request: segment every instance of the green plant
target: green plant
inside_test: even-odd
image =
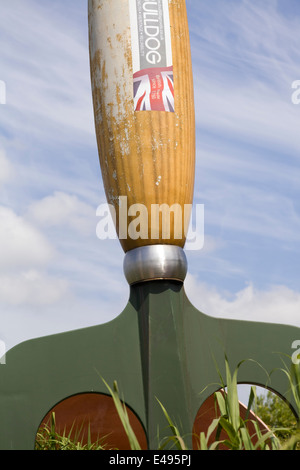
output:
[[[298,416],[300,417],[300,364],[296,364],[292,362],[291,358],[288,356],[291,365],[289,366],[282,360],[284,367],[279,370],[286,375],[290,386],[289,392],[293,400],[294,400],[295,410]]]
[[[102,379],[110,393],[114,401],[114,403],[121,421],[124,429],[128,438],[131,450],[141,450],[141,447],[137,438],[131,426],[127,412],[125,404],[121,401],[117,383],[118,382],[114,381],[113,389],[106,383],[104,379]]]
[[[251,410],[257,399],[255,387],[251,387],[245,419],[242,419],[240,415],[240,405],[238,397],[237,378],[239,369],[243,362],[239,363],[232,376],[229,366],[227,358],[225,358],[226,376],[226,383],[227,385],[225,393],[225,385],[222,381],[223,392],[217,392],[216,396],[221,415],[219,419],[217,436],[219,435],[222,428],[226,432],[229,438],[222,443],[230,449],[235,450],[258,450],[279,449],[280,445],[278,440],[272,431],[262,432],[256,419],[249,419]],[[255,434],[250,435],[250,423],[255,430]]]
[[[91,440],[90,428],[88,426],[88,435],[86,444],[83,444],[83,439],[79,437],[82,433],[82,427],[75,429],[75,422],[66,436],[65,432],[61,434],[57,432],[56,428],[55,413],[52,413],[48,422],[40,426],[36,437],[35,446],[35,450],[101,450],[105,450],[105,446],[102,439],[93,443]]]
[[[180,432],[178,428],[173,422],[167,412],[165,408],[159,400],[157,399],[158,402],[168,423],[169,427],[171,431],[171,435],[167,438],[163,440],[159,447],[159,450],[164,450],[170,443],[174,445],[179,450],[188,450],[183,438],[180,434]]]
[[[297,425],[297,419],[287,403],[281,398],[269,390],[266,394],[262,394],[257,397],[257,402],[255,412],[269,428],[273,430],[275,435],[280,439],[281,444],[286,443],[290,436],[298,434]],[[280,431],[281,427],[287,429],[287,431]]]
[[[299,426],[294,433],[293,423],[265,431],[261,431],[258,422],[251,413],[252,408],[258,414],[260,402],[256,394],[256,387],[251,387],[246,414],[243,420],[240,413],[240,405],[238,397],[238,371],[244,361],[240,362],[232,374],[226,356],[225,358],[225,368],[226,376],[224,381],[218,368],[217,370],[220,378],[219,389],[214,395],[216,408],[218,413],[211,423],[206,433],[201,432],[199,438],[199,450],[218,450],[222,446],[230,450],[296,450],[300,440]],[[49,423],[41,427],[37,435],[36,450],[105,450],[104,439],[95,443],[91,442],[90,434],[89,432],[86,445],[79,438],[81,430],[77,430],[74,436],[73,427],[67,435],[60,435],[56,432],[55,419],[55,414],[52,414]],[[130,423],[125,404],[121,399],[117,383],[115,380],[112,388],[102,379],[114,401],[115,406],[128,439],[131,450],[142,450]],[[178,450],[188,450],[188,447],[179,429],[172,420],[163,404],[158,400],[160,406],[170,429],[170,435],[162,441],[158,450],[174,447]],[[291,393],[300,417],[300,367],[293,364],[289,369],[286,365],[281,371],[288,377]],[[278,437],[280,432],[292,435],[289,439],[283,441]],[[226,438],[221,438],[221,432],[225,433]],[[211,444],[211,436],[216,437]],[[250,423],[254,432],[250,432]]]
[[[220,390],[214,394],[216,407],[219,413],[217,417],[213,419],[206,433],[201,432],[199,438],[199,450],[218,450],[221,446],[230,450],[288,450],[295,447],[298,441],[297,435],[283,445],[276,435],[273,430],[266,431],[262,431],[257,420],[251,414],[252,407],[257,408],[257,402],[256,387],[251,387],[245,418],[243,420],[240,414],[240,405],[238,397],[237,379],[239,369],[243,362],[239,363],[232,375],[227,358],[225,356],[225,363],[226,377],[224,381],[218,368],[220,380]],[[171,420],[164,406],[159,402],[170,428],[171,436],[165,440],[166,444],[173,442],[177,449],[186,450],[187,446],[177,427]],[[294,374],[293,375],[295,390],[299,390],[295,384],[300,377]],[[288,432],[288,427],[276,428],[276,431]],[[227,438],[220,439],[222,430]],[[209,443],[213,435],[215,435],[213,442]],[[251,432],[250,429],[255,430]]]
[[[290,402],[293,402],[294,409],[297,416],[296,423],[292,423],[289,427],[287,431],[289,435],[291,435],[290,439],[284,442],[283,447],[284,450],[295,450],[300,449],[300,387],[300,364],[293,362],[291,356],[286,356],[289,360],[289,365],[286,364],[283,359],[283,354],[282,356],[282,360],[284,367],[279,369],[286,377],[288,381],[289,385],[289,390],[287,393]]]

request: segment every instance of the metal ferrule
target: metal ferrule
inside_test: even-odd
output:
[[[142,282],[154,280],[174,280],[184,282],[187,272],[187,260],[183,249],[174,245],[149,245],[147,246],[142,246],[127,252],[124,259],[124,273],[128,283],[131,285]]]

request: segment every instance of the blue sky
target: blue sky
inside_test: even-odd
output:
[[[27,339],[106,322],[119,314],[126,305],[129,291],[123,272],[123,253],[117,240],[100,241],[96,236],[96,210],[105,200],[95,138],[89,68],[87,9],[87,0],[4,0],[0,8],[0,79],[6,83],[6,104],[0,104],[0,338],[9,348]],[[300,106],[292,103],[292,83],[300,78],[300,4],[298,0],[223,0],[203,1],[187,0],[195,87],[197,160],[194,204],[205,205],[205,245],[201,251],[187,251],[189,273],[185,284],[188,297],[198,309],[212,316],[284,323],[300,326],[300,272],[299,268],[300,196],[299,182],[300,130]]]

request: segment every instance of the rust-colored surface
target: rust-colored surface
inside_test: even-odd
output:
[[[52,412],[55,412],[56,430],[59,433],[68,435],[73,425],[73,437],[81,430],[78,440],[86,445],[88,433],[88,426],[90,429],[92,442],[97,442],[99,438],[104,438],[103,441],[107,449],[130,450],[129,442],[117,412],[112,397],[101,394],[91,393],[72,396],[57,404],[46,416],[43,420],[42,424],[48,423]],[[131,425],[138,439],[142,449],[147,449],[147,441],[143,426],[135,414],[127,406],[127,411]]]
[[[201,432],[204,432],[206,436],[209,427],[214,419],[220,416],[219,410],[216,407],[214,395],[211,395],[204,403],[200,408],[197,415],[194,425],[193,432],[193,449],[196,450],[199,448],[199,436]],[[255,420],[257,423],[262,433],[270,432],[270,429],[253,413],[251,411],[248,417],[249,421],[247,427],[251,436],[253,436],[252,442],[255,444],[257,441],[256,436],[256,432],[253,423],[251,423],[251,420]],[[246,414],[247,408],[240,402],[240,415],[243,420],[246,420]],[[216,430],[211,436],[207,445],[211,445],[216,439]],[[227,434],[222,430],[222,431],[218,440],[221,441],[228,438]],[[226,450],[229,448],[221,444],[219,447],[219,450]]]
[[[59,433],[68,435],[73,426],[72,436],[76,436],[83,444],[87,444],[88,428],[89,426],[92,442],[97,442],[99,438],[103,438],[103,443],[106,449],[130,450],[129,442],[111,397],[106,395],[94,393],[89,393],[72,396],[61,402],[51,409],[42,421],[42,425],[48,423],[52,412],[55,412],[56,430]],[[199,436],[201,432],[207,433],[209,427],[214,419],[219,416],[216,406],[213,394],[204,403],[199,410],[194,424],[192,445],[194,450],[199,449]],[[143,450],[147,450],[147,441],[144,429],[140,421],[131,409],[127,407],[127,412],[133,429]],[[248,419],[256,421],[262,433],[271,431],[256,415],[251,412]],[[252,423],[248,422],[248,429],[253,437],[253,443],[257,442],[255,429]],[[246,416],[246,407],[240,402],[240,415],[243,420]],[[216,438],[216,431],[211,435],[208,445],[212,444]],[[219,441],[229,438],[223,430],[220,435]],[[229,448],[221,444],[218,450],[225,450]]]
[[[192,205],[194,186],[195,147],[195,124],[193,83],[189,33],[185,0],[173,0],[169,2],[174,78],[175,102],[175,112],[149,111],[134,111],[133,98],[133,76],[128,1],[89,0],[90,58],[95,124],[99,155],[105,191],[108,203],[115,206],[117,231],[119,234],[119,196],[127,197],[128,208],[134,204],[141,204],[147,208],[146,212],[128,217],[128,225],[139,216],[143,226],[148,226],[148,236],[134,240],[129,236],[125,239],[119,239],[125,252],[139,246],[162,243],[177,245],[183,247],[185,243],[185,232],[184,205]],[[158,228],[151,215],[151,204],[166,204],[169,208],[176,204],[180,205],[182,216],[178,224],[171,223],[171,235],[163,233],[161,221]],[[151,226],[154,230],[158,237],[152,238]]]

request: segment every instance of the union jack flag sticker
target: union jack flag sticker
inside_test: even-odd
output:
[[[151,68],[142,70],[134,74],[134,107],[135,111],[159,111],[174,112],[174,91],[173,70],[173,66],[160,68]]]

